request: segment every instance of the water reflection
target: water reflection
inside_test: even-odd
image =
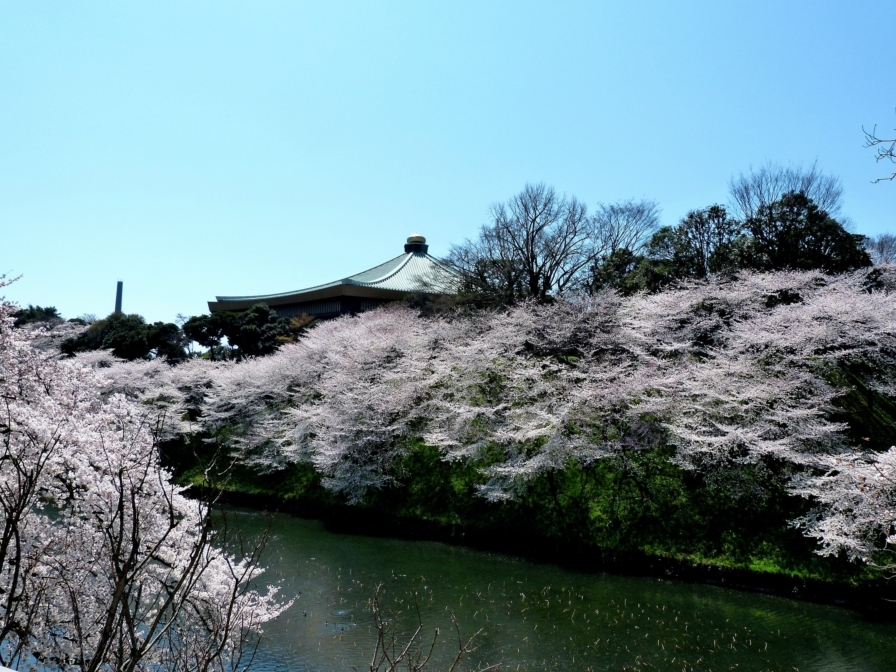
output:
[[[440,630],[431,670],[446,669],[459,647],[450,616],[455,613],[464,637],[481,630],[464,670],[500,662],[502,670],[721,670],[892,670],[896,659],[896,625],[869,621],[847,610],[720,588],[600,574],[585,574],[527,561],[440,544],[332,534],[316,522],[276,514],[264,562],[269,568],[264,581],[281,580],[283,593],[298,598],[292,608],[267,627],[258,670],[367,670],[377,639],[369,604],[377,585],[383,584],[382,605],[396,616],[401,636],[408,636],[415,627],[418,608],[428,638]],[[260,513],[236,512],[245,529],[261,531],[267,524]]]

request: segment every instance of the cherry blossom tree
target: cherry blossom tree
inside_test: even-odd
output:
[[[896,544],[896,446],[882,453],[863,452],[826,457],[820,464],[825,469],[819,473],[805,474],[796,480],[795,489],[798,493],[819,503],[819,507],[795,523],[820,542],[822,555],[833,555],[843,552],[851,559],[878,565],[892,572],[896,567],[892,557]]]
[[[355,503],[371,488],[386,487],[398,481],[397,464],[421,442],[439,449],[444,460],[474,464],[483,474],[482,496],[497,501],[515,497],[531,478],[576,464],[586,467],[598,460],[613,460],[624,469],[635,468],[634,453],[669,446],[673,463],[710,481],[717,480],[735,497],[765,497],[763,489],[787,488],[817,505],[809,517],[793,522],[820,541],[820,552],[870,558],[893,539],[893,456],[856,446],[839,410],[845,396],[857,391],[896,400],[896,271],[889,266],[839,275],[817,272],[742,273],[739,277],[683,282],[658,293],[623,297],[610,290],[548,303],[524,302],[501,312],[475,311],[426,318],[396,306],[322,324],[273,355],[237,363],[194,362],[173,367],[153,363],[114,363],[103,370],[106,394],[123,393],[156,410],[155,421],[172,432],[187,432],[175,410],[191,405],[202,428],[212,436],[224,428],[236,456],[263,470],[276,470],[298,461],[309,462],[322,475],[324,485]]]
[[[137,403],[110,388],[102,373],[78,360],[58,360],[30,346],[31,333],[11,328],[13,307],[0,303],[0,512],[2,516],[0,553],[0,663],[7,666],[67,670],[207,670],[244,669],[251,660],[253,643],[264,623],[279,614],[286,605],[277,602],[275,587],[261,593],[252,587],[260,574],[257,552],[238,558],[223,550],[223,528],[214,525],[209,504],[186,498],[159,463],[157,441],[174,408]]]

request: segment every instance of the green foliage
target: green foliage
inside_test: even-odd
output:
[[[59,322],[63,319],[56,308],[51,306],[45,307],[37,306],[33,306],[29,304],[27,308],[23,308],[13,314],[15,318],[14,326],[19,327],[29,323],[46,322]]]
[[[92,324],[79,336],[67,339],[60,346],[63,353],[70,355],[80,352],[111,349],[114,356],[129,360],[142,359],[153,357],[165,357],[171,360],[183,359],[186,355],[184,348],[183,335],[179,327],[171,323],[156,322],[148,325],[142,316],[135,314],[127,315],[118,311]]]
[[[261,356],[273,353],[282,343],[294,340],[295,334],[302,333],[314,321],[310,318],[294,319],[278,318],[275,312],[263,304],[258,304],[243,312],[224,312],[192,317],[185,322],[182,328],[173,323],[156,322],[148,325],[142,316],[135,314],[114,313],[92,324],[78,337],[68,339],[60,345],[63,352],[70,355],[90,350],[111,349],[116,357],[130,360],[163,357],[171,361],[177,361],[187,357],[185,346],[192,340],[209,349],[212,359],[231,357],[238,359],[248,356]],[[43,311],[56,309],[38,309]]]
[[[238,314],[229,312],[219,312],[208,315],[195,316],[190,318],[183,324],[182,328],[187,338],[208,349],[212,360],[216,359],[216,351],[220,350],[222,341],[231,327],[232,323],[238,319]]]
[[[633,272],[644,262],[644,257],[635,254],[626,248],[621,248],[604,257],[592,268],[591,291],[597,291],[605,289],[613,289],[627,295],[640,289],[638,276]]]
[[[702,279],[711,275],[730,274],[742,269],[761,271],[820,269],[830,273],[840,273],[872,265],[864,246],[864,237],[850,233],[802,192],[790,192],[772,204],[760,206],[755,215],[743,222],[730,218],[723,206],[717,205],[691,212],[676,225],[661,228],[651,237],[644,256],[636,256],[627,250],[618,251],[597,265],[593,273],[593,289],[610,287],[627,294],[637,291],[657,291],[677,280],[689,278]]]
[[[178,360],[186,358],[184,334],[176,324],[172,323],[155,322],[147,327],[147,336],[146,341],[150,353],[157,357],[164,357],[169,360]]]
[[[749,244],[743,233],[741,223],[729,217],[724,206],[714,205],[704,209],[691,211],[676,227],[665,226],[656,231],[648,242],[645,256],[635,256],[625,248],[604,259],[594,273],[594,289],[611,287],[626,294],[641,290],[657,291],[676,280],[686,278],[703,279],[712,274],[730,273],[744,266],[744,249]]]
[[[771,205],[760,207],[756,215],[745,222],[745,227],[752,239],[747,265],[758,270],[774,270],[786,268],[801,270],[822,269],[831,273],[840,273],[871,265],[870,257],[864,248],[864,236],[847,233],[842,225],[831,217],[803,193],[790,192]]]
[[[476,463],[444,462],[439,450],[419,442],[412,444],[397,472],[397,485],[369,491],[360,505],[348,507],[342,499],[322,487],[320,476],[309,463],[296,463],[280,472],[259,474],[249,467],[222,463],[210,470],[220,444],[195,435],[188,443],[169,443],[162,447],[165,466],[175,469],[183,483],[208,484],[209,474],[216,485],[235,492],[271,496],[301,505],[303,510],[336,521],[347,517],[375,521],[403,521],[417,530],[450,530],[479,539],[503,540],[524,552],[542,546],[597,559],[604,552],[624,552],[689,561],[700,564],[840,582],[859,582],[865,575],[862,568],[838,558],[823,558],[815,554],[813,543],[788,523],[806,512],[809,503],[786,494],[782,478],[764,466],[736,467],[709,480],[671,464],[669,447],[629,451],[615,459],[604,459],[585,465],[575,462],[532,479],[515,500],[499,503],[489,502],[477,493],[487,480],[482,471],[490,462],[487,456]]]
[[[649,244],[649,257],[667,261],[670,266],[670,274],[675,277],[705,278],[711,274],[730,272],[743,266],[742,250],[744,243],[741,223],[729,217],[725,208],[719,205],[714,205],[707,208],[689,212],[676,227],[665,227],[656,233]]]
[[[282,343],[292,340],[294,332],[300,332],[310,324],[309,320],[291,321],[287,318],[278,318],[275,312],[263,304],[256,304],[246,311],[238,312],[223,311],[205,315],[192,317],[184,323],[183,330],[187,337],[204,347],[209,348],[211,359],[225,358],[229,356],[239,360],[247,356],[261,356],[273,353]],[[226,338],[228,348],[223,345]]]
[[[762,468],[737,469],[738,489],[722,483],[724,476],[709,482],[669,463],[669,448],[633,451],[617,459],[600,460],[589,465],[574,463],[534,478],[515,501],[490,504],[476,493],[485,479],[474,465],[443,462],[435,449],[418,444],[405,460],[402,486],[370,493],[363,505],[366,509],[437,524],[458,526],[487,535],[516,537],[581,552],[608,550],[638,552],[668,557],[687,557],[731,567],[763,569],[806,576],[843,580],[855,574],[858,568],[843,561],[820,558],[813,553],[813,544],[787,522],[806,511],[807,502],[787,495],[782,484]],[[763,497],[752,496],[751,485],[760,486],[769,494]]]
[[[227,335],[230,345],[238,349],[239,357],[248,356],[260,356],[273,353],[280,345],[278,337],[290,335],[289,320],[278,318],[275,312],[263,304],[257,304],[239,314],[239,319]]]
[[[885,395],[868,384],[877,375],[892,380],[896,375],[894,371],[887,372],[874,369],[864,361],[855,361],[828,373],[828,381],[845,392],[836,402],[842,413],[837,419],[849,426],[848,434],[850,441],[856,445],[863,445],[875,451],[884,451],[896,444],[896,405]]]

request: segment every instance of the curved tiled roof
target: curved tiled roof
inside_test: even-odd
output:
[[[450,294],[456,292],[457,278],[455,273],[424,251],[410,251],[372,268],[340,280],[289,292],[252,296],[216,296],[216,302],[261,302],[273,299],[284,299],[288,297],[301,301],[302,295],[339,286],[353,286],[407,293],[420,292],[443,294]]]

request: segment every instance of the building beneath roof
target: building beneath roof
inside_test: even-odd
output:
[[[458,278],[453,271],[428,254],[428,246],[423,236],[415,234],[407,238],[403,254],[370,269],[337,281],[291,292],[252,296],[217,296],[215,301],[208,302],[210,312],[245,310],[256,304],[264,303],[276,312],[279,317],[292,317],[304,314],[319,318],[328,318],[361,312],[420,293],[451,295],[456,293]]]

